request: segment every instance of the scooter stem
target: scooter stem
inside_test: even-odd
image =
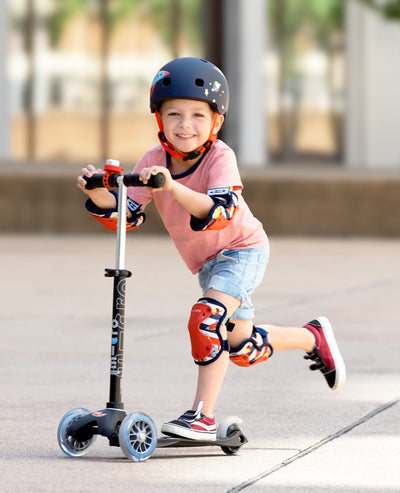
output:
[[[118,176],[117,181],[119,187],[118,194],[118,211],[117,234],[116,265],[116,269],[106,269],[106,277],[114,277],[113,302],[112,331],[111,344],[110,379],[110,388],[109,401],[106,408],[120,409],[124,409],[124,405],[121,398],[121,387],[123,367],[124,323],[125,325],[125,294],[126,278],[131,277],[131,272],[124,268],[125,262],[126,228],[126,209],[127,189],[123,182],[123,176]]]
[[[123,182],[123,176],[121,175],[117,177],[118,189],[118,210],[117,233],[116,262],[116,268],[121,270],[125,268],[125,256],[126,234],[126,212],[127,192],[127,188]]]

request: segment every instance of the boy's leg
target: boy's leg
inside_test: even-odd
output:
[[[216,360],[208,364],[198,366],[198,376],[196,393],[192,409],[187,411],[177,419],[164,424],[160,429],[163,433],[201,440],[216,440],[216,431],[215,420],[213,416],[213,409],[222,385],[226,372],[229,360],[229,351],[223,351]],[[225,306],[228,318],[239,306],[241,301],[233,297],[224,293],[209,288],[205,295],[205,298],[213,299]],[[221,325],[220,332],[223,339],[227,339],[226,325]]]
[[[283,350],[300,349],[309,352],[313,349],[316,340],[312,332],[304,327],[279,327],[272,325],[261,325],[259,326],[268,332],[268,339],[275,353]]]
[[[302,327],[279,327],[272,325],[262,325],[258,327],[268,333],[268,343],[275,352],[286,350],[301,349],[307,353],[305,359],[313,361],[313,363],[310,367],[311,370],[320,370],[324,376],[328,385],[332,390],[336,390],[344,385],[346,378],[346,370],[345,365],[336,341],[332,327],[328,319],[324,317],[319,317]],[[248,333],[248,321],[232,320],[235,324],[234,330],[229,338],[231,349],[236,347],[240,341],[245,341]],[[263,361],[263,356],[259,350],[257,357],[260,359],[257,362]],[[255,334],[258,341],[262,340],[260,334]],[[245,344],[242,342],[239,348]],[[231,359],[235,363],[235,357]]]
[[[344,385],[346,378],[346,370],[344,362],[336,341],[332,326],[326,317],[318,317],[301,328],[291,327],[279,327],[268,325],[260,326],[268,331],[268,335],[269,341],[275,352],[284,350],[297,349],[303,350],[308,354],[303,358],[314,361],[310,368],[312,370],[320,370],[324,376],[329,387],[333,390],[337,390]]]
[[[203,402],[202,412],[208,416],[212,416],[214,406],[216,401],[224,379],[228,365],[229,359],[229,353],[225,350],[218,359],[209,365],[199,366],[197,386],[197,389],[192,409],[197,409],[200,402]],[[209,288],[205,296],[216,300],[220,302],[226,307],[228,318],[240,305],[240,301],[233,297],[224,293]],[[226,325],[220,328],[223,339],[227,339]]]

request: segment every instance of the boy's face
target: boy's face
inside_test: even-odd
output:
[[[215,113],[207,102],[201,101],[185,99],[171,99],[164,102],[161,107],[160,112],[161,119],[164,127],[164,132],[167,139],[175,148],[178,152],[185,153],[190,153],[200,148],[208,140],[211,130],[213,134],[217,133],[223,125],[224,117],[219,114],[212,129]]]

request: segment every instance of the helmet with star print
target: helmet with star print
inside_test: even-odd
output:
[[[228,110],[229,98],[229,90],[226,78],[220,69],[212,63],[206,60],[194,57],[177,58],[169,62],[160,69],[155,76],[151,87],[150,100],[150,108],[152,113],[158,112],[163,101],[170,99],[191,99],[203,101],[209,103],[213,110],[224,116]]]

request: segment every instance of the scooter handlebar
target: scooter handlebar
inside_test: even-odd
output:
[[[135,173],[123,175],[123,183],[128,187],[143,187],[145,186],[153,188],[160,188],[164,185],[165,181],[165,176],[161,173],[151,176],[147,184],[144,184],[139,178],[139,174]],[[96,188],[100,188],[105,187],[103,179],[105,174],[96,174],[90,177],[82,176],[86,182],[86,189],[91,190]],[[109,186],[113,187],[117,187],[117,177],[122,175],[113,174],[108,176],[108,182]]]

